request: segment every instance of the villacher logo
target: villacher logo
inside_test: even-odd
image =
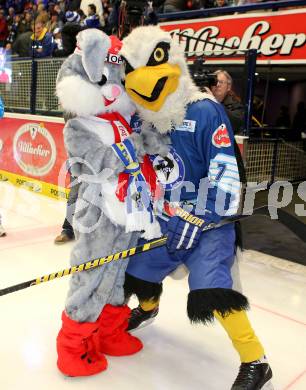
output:
[[[15,160],[21,169],[26,173],[35,176],[43,176],[49,173],[55,164],[56,158],[56,147],[54,139],[48,130],[44,127],[43,123],[40,124],[36,123],[27,123],[18,129],[14,137],[13,144],[14,156]]]
[[[294,49],[302,46],[306,44],[306,33],[288,34],[270,34],[270,24],[264,20],[251,24],[240,36],[222,37],[222,33],[217,26],[206,26],[196,31],[190,29],[186,29],[182,31],[172,31],[171,34],[182,34],[186,41],[185,51],[188,52],[188,57],[192,56],[197,52],[202,52],[207,55],[221,55],[230,56],[234,54],[243,54],[244,51],[250,49],[256,49],[258,53],[268,57],[277,54],[284,56],[290,55]]]
[[[217,17],[161,23],[161,27],[172,35],[173,39],[183,46],[188,60],[191,61],[196,56],[204,55],[211,62],[243,62],[244,53],[251,49],[256,50],[258,63],[287,63],[285,62],[305,63],[306,46],[305,9],[245,15],[232,15],[221,17]]]

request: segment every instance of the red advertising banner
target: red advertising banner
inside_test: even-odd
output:
[[[242,14],[210,18],[179,21],[160,23],[161,27],[172,34],[172,36],[184,45],[187,57],[190,61],[196,55],[200,55],[204,54],[207,60],[211,63],[236,63],[243,62],[242,58],[236,58],[232,55],[242,55],[246,50],[253,49],[257,49],[258,57],[257,63],[262,64],[306,64],[306,8],[283,11]],[[177,34],[185,34],[183,37]]]
[[[53,197],[66,197],[66,192],[65,188],[60,189],[63,193],[59,195],[58,184],[58,180],[60,171],[65,164],[67,158],[63,141],[63,133],[64,121],[60,118],[41,117],[32,115],[10,114],[6,114],[4,118],[0,119],[0,179],[10,181],[17,185],[25,187],[36,192],[40,192]]]

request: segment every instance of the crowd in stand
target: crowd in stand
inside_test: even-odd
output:
[[[59,56],[64,56],[70,54],[72,49],[75,45],[75,36],[84,27],[88,28],[92,27],[103,29],[108,33],[108,18],[111,8],[108,0],[52,0],[0,0],[0,46],[22,57],[44,57],[52,55]]]
[[[73,51],[75,44],[75,36],[82,28],[91,27],[99,28],[110,34],[118,22],[118,10],[121,0],[0,0],[0,46],[21,57],[28,57],[67,56]],[[187,10],[220,7],[265,1],[267,0],[158,0],[159,6],[154,12],[174,12]]]

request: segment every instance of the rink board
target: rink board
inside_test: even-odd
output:
[[[63,136],[64,120],[60,118],[41,116],[7,113],[0,122],[1,131],[0,134],[0,180],[9,182],[17,186],[57,199],[66,199],[69,193],[68,186],[68,177],[66,167],[67,156],[64,145]]]
[[[64,145],[63,136],[64,120],[60,118],[30,115],[7,113],[4,118],[0,121],[1,130],[0,135],[0,181],[7,181],[15,185],[36,193],[42,194],[53,198],[67,200],[69,192],[69,173],[67,172],[66,165],[67,156]],[[246,150],[248,137],[240,136],[236,136],[236,140],[244,160],[246,155]]]

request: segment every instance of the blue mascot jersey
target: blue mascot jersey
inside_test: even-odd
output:
[[[150,157],[159,179],[166,191],[166,199],[173,201],[191,201],[197,205],[196,214],[205,214],[206,220],[218,222],[222,216],[235,214],[238,210],[240,193],[240,178],[234,150],[234,137],[231,125],[222,105],[208,99],[189,104],[183,124],[179,126],[170,134],[172,147],[170,153],[164,158],[157,156]]]
[[[166,198],[170,200],[188,201],[196,206],[194,213],[202,215],[206,222],[218,222],[225,215],[235,214],[239,205],[240,183],[238,168],[234,151],[234,138],[231,126],[222,105],[211,100],[207,99],[189,104],[183,124],[170,134],[172,147],[167,157],[151,156],[152,162],[158,177],[166,191]],[[160,284],[164,278],[181,264],[185,264],[189,271],[189,286],[191,290],[214,288],[226,288],[231,289],[233,285],[231,270],[234,261],[235,247],[235,229],[233,223],[217,229],[209,230],[202,235],[198,246],[191,250],[180,250],[170,255],[165,246],[139,254],[136,260],[131,258],[126,272],[140,279]],[[159,218],[162,233],[167,234],[167,221]],[[139,120],[135,117],[133,127],[139,128]],[[146,240],[140,240],[139,245],[144,244]],[[202,213],[196,213],[199,206]]]

